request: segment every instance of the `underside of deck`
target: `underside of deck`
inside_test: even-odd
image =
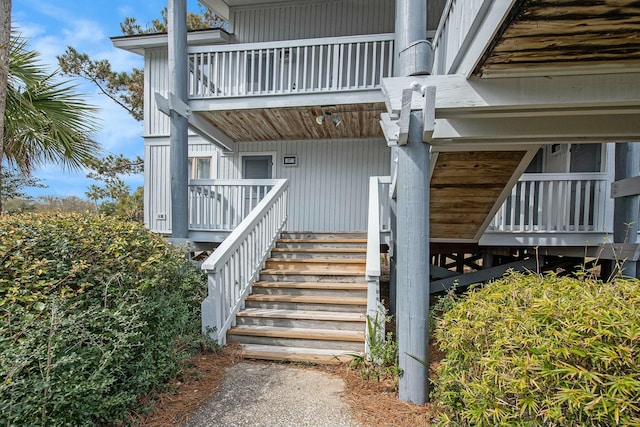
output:
[[[432,241],[450,241],[454,240],[477,241],[484,231],[487,225],[519,176],[527,151],[492,151],[448,152],[438,153],[431,179],[431,194],[430,209],[431,237]]]

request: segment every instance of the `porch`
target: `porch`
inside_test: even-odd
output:
[[[393,59],[393,34],[373,34],[357,36],[320,38],[259,43],[198,46],[189,47],[189,107],[199,119],[219,132],[232,141],[305,140],[382,137],[382,132],[378,124],[380,115],[385,109],[380,87],[382,79],[392,75]]]

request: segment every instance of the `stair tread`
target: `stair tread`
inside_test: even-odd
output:
[[[302,253],[366,253],[368,249],[355,247],[351,248],[345,248],[341,247],[331,248],[324,247],[320,248],[276,248],[278,247],[272,249],[272,252],[276,252],[295,253],[297,252]]]
[[[337,239],[332,238],[320,239],[297,239],[278,239],[277,242],[282,243],[367,243],[367,239],[354,238],[352,239],[347,238]]]
[[[253,287],[266,288],[304,289],[340,290],[367,290],[367,283],[349,282],[284,282],[280,281],[276,282],[266,281],[260,281],[253,284]]]
[[[275,302],[311,303],[314,303],[348,305],[367,305],[367,297],[354,297],[332,296],[297,295],[279,295],[257,294],[252,294],[246,297],[246,301]]]
[[[343,341],[364,342],[364,332],[344,330],[320,329],[280,327],[251,325],[252,326],[237,326],[228,330],[228,334],[233,335],[255,336],[299,339],[316,340]]]
[[[338,269],[332,270],[305,270],[283,269],[267,269],[261,270],[260,274],[279,275],[277,274],[286,275],[319,276],[364,276],[364,268],[361,270],[342,270]]]
[[[243,358],[250,358],[272,360],[280,360],[336,364],[348,362],[355,356],[362,356],[364,352],[345,352],[344,350],[330,349],[322,349],[295,347],[289,347],[253,344],[240,344]]]
[[[334,259],[320,258],[268,258],[267,262],[281,263],[312,264],[366,264],[366,259],[342,259],[338,258]]]
[[[238,312],[236,316],[245,317],[256,317],[307,320],[324,320],[333,321],[356,322],[363,322],[366,320],[366,316],[360,313],[338,312],[322,311],[300,310],[275,309],[253,308],[247,308]]]

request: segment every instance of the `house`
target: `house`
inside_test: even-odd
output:
[[[145,222],[152,231],[175,234],[200,248],[218,247],[202,267],[209,273],[209,296],[203,304],[203,328],[223,343],[228,338],[243,342],[248,356],[325,362],[363,347],[361,311],[373,315],[378,307],[379,245],[389,245],[399,284],[396,295],[399,331],[418,345],[400,352],[426,357],[425,323],[429,290],[419,284],[429,281],[432,292],[497,277],[507,269],[574,268],[588,256],[600,260],[622,256],[632,263],[638,260],[637,226],[629,228],[627,245],[609,246],[621,224],[637,222],[639,160],[614,153],[639,154],[632,143],[640,137],[640,7],[628,0],[600,0],[587,3],[531,0],[278,0],[200,0],[229,22],[229,28],[186,33],[183,23],[184,0],[170,0],[170,34],[113,38],[116,46],[145,56]],[[401,355],[401,366],[415,378],[401,380],[401,398],[418,402],[427,398],[423,372],[416,361]],[[328,349],[315,348],[322,336],[329,337]],[[610,263],[601,263],[605,275]]]

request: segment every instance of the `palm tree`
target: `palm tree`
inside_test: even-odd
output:
[[[60,164],[66,169],[78,169],[94,161],[101,147],[92,137],[96,127],[96,109],[85,102],[83,98],[75,92],[75,87],[59,79],[58,72],[48,73],[39,59],[39,53],[26,49],[26,41],[18,37],[13,37],[10,44],[9,67],[4,124],[4,132],[3,147],[0,160],[5,160],[14,165],[23,173],[30,174],[35,167],[48,163]]]

